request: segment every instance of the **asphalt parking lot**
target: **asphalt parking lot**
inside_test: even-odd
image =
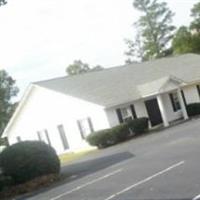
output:
[[[162,131],[147,135],[116,146],[99,151],[84,158],[68,166],[63,166],[62,173],[70,174],[69,180],[61,185],[42,192],[32,197],[27,197],[24,199],[35,200],[110,200],[159,199],[200,199],[200,119],[195,119],[179,125],[166,129]]]

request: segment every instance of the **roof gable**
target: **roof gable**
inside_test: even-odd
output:
[[[186,85],[186,83],[182,82],[184,81],[179,80],[174,77],[169,77],[165,84],[162,85],[159,90],[159,93],[169,92],[169,91],[177,89],[182,86]]]
[[[143,98],[154,95],[161,93],[168,92],[168,91],[176,89],[182,85],[184,85],[184,82],[180,80],[175,77],[169,76],[167,76],[162,78],[140,85],[137,87],[140,93]]]

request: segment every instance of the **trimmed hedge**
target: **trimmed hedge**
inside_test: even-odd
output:
[[[43,175],[54,174],[58,174],[60,171],[60,162],[58,157],[54,149],[48,145],[43,142],[37,141],[26,141],[18,143],[17,143],[13,145],[6,148],[0,155],[0,167],[2,170],[4,176],[8,176],[12,178],[16,184],[25,182],[31,180],[35,178]]]
[[[139,119],[132,120],[123,124],[121,124],[112,128],[98,131],[91,134],[87,137],[87,140],[91,146],[96,146],[99,148],[104,148],[118,143],[127,140],[134,132],[134,135],[145,132],[147,129],[148,131],[148,118],[137,118]]]
[[[188,104],[186,108],[187,108],[188,117],[189,116],[191,116],[200,115],[200,103],[190,103],[192,104]]]
[[[128,137],[130,134],[129,128],[127,124],[125,123],[114,127],[110,129],[111,133],[116,136],[116,140],[117,144],[119,142],[125,141]]]
[[[106,129],[95,132],[91,134],[87,137],[87,141],[93,146],[97,146],[99,148],[104,148],[110,146],[126,139],[129,134],[129,130],[128,129],[127,124],[122,124],[110,129]]]
[[[148,118],[144,117],[142,118],[140,118],[132,120],[127,122],[128,127],[132,130],[132,132],[136,134],[136,135],[142,133],[143,133],[148,130]]]
[[[5,188],[9,187],[13,185],[13,181],[11,177],[6,176],[2,175],[0,175],[0,191],[1,191]]]
[[[98,131],[93,133],[89,135],[86,139],[89,143],[89,144],[93,146],[97,146],[99,148],[103,148],[111,145],[115,143],[115,139],[110,133],[109,129],[105,129],[105,130]]]

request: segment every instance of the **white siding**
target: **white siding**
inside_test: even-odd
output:
[[[144,104],[143,100],[138,100],[140,101],[137,101],[126,104],[121,105],[117,107],[109,108],[105,110],[107,115],[108,121],[110,125],[110,127],[111,127],[115,126],[119,124],[119,120],[117,114],[116,115],[116,110],[117,108],[130,107],[131,104],[134,105],[135,111],[138,118],[141,117],[148,117],[148,116],[145,105]]]
[[[22,140],[38,140],[37,131],[42,131],[47,128],[52,145],[58,153],[62,153],[64,151],[63,147],[57,127],[59,125],[63,125],[70,148],[70,151],[74,151],[88,146],[88,144],[82,139],[78,128],[77,121],[79,119],[85,118],[89,116],[91,119],[93,124],[94,130],[104,129],[109,127],[106,115],[102,107],[97,105],[55,92],[42,88],[36,86],[31,92],[25,104],[16,118],[12,126],[7,131],[8,136],[10,144],[17,142],[16,137],[20,136]]]
[[[105,111],[107,115],[107,117],[110,127],[113,127],[119,124],[118,116],[117,116],[116,112],[116,108],[108,108],[110,109],[106,109]]]
[[[106,109],[106,113],[108,118],[109,123],[111,127],[115,126],[119,124],[119,121],[116,113],[116,109],[118,108],[122,108],[128,106],[129,106],[132,104],[134,105],[135,111],[138,118],[143,117],[149,117],[147,112],[146,107],[144,101],[146,101],[142,99],[128,104],[124,104],[117,107]],[[182,112],[181,110],[174,112],[173,109],[170,98],[169,99],[169,94],[165,93],[167,94],[162,94],[162,97],[163,103],[165,106],[167,117],[168,121],[170,122],[174,120],[178,119],[182,117]],[[148,98],[149,99],[157,98],[155,97],[157,96]]]
[[[20,136],[22,140],[38,140],[37,131],[43,131],[47,129],[51,143],[58,153],[62,153],[64,150],[63,146],[57,127],[59,125],[63,125],[69,145],[71,151],[75,151],[82,148],[88,147],[88,144],[81,137],[77,123],[77,120],[83,119],[89,117],[91,118],[93,125],[95,131],[115,126],[119,124],[118,117],[116,113],[116,109],[130,106],[133,103],[137,117],[148,117],[147,111],[144,103],[144,99],[133,102],[116,107],[105,109],[101,106],[94,104],[72,97],[68,96],[36,86],[34,86],[31,91],[22,108],[19,112],[10,128],[6,129],[9,141],[11,144],[17,142],[17,136]],[[174,112],[170,99],[167,93],[162,95],[162,99],[165,106],[168,121],[172,121],[180,118],[182,115],[181,111]],[[187,103],[200,102],[200,100],[196,85],[183,87],[183,89]],[[157,97],[149,97],[153,99]]]
[[[192,86],[187,86],[183,88],[184,93],[187,104],[193,103],[200,102],[200,98],[198,93],[196,85],[190,85]]]

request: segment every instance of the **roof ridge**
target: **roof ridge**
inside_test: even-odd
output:
[[[83,76],[87,76],[91,74],[91,73],[95,74],[93,73],[101,73],[107,71],[114,70],[118,70],[119,68],[132,67],[138,66],[144,64],[146,64],[154,62],[159,62],[161,60],[173,59],[179,57],[183,57],[187,55],[195,55],[199,56],[198,54],[190,53],[186,53],[188,54],[174,55],[170,56],[161,58],[154,59],[142,62],[126,64],[122,65],[116,66],[105,68],[101,69],[103,70],[91,71],[87,71],[89,72],[73,75],[68,75],[57,77],[52,78],[44,80],[34,82],[31,84],[37,84],[35,85],[42,83],[51,81],[56,80],[70,78],[75,78]]]

